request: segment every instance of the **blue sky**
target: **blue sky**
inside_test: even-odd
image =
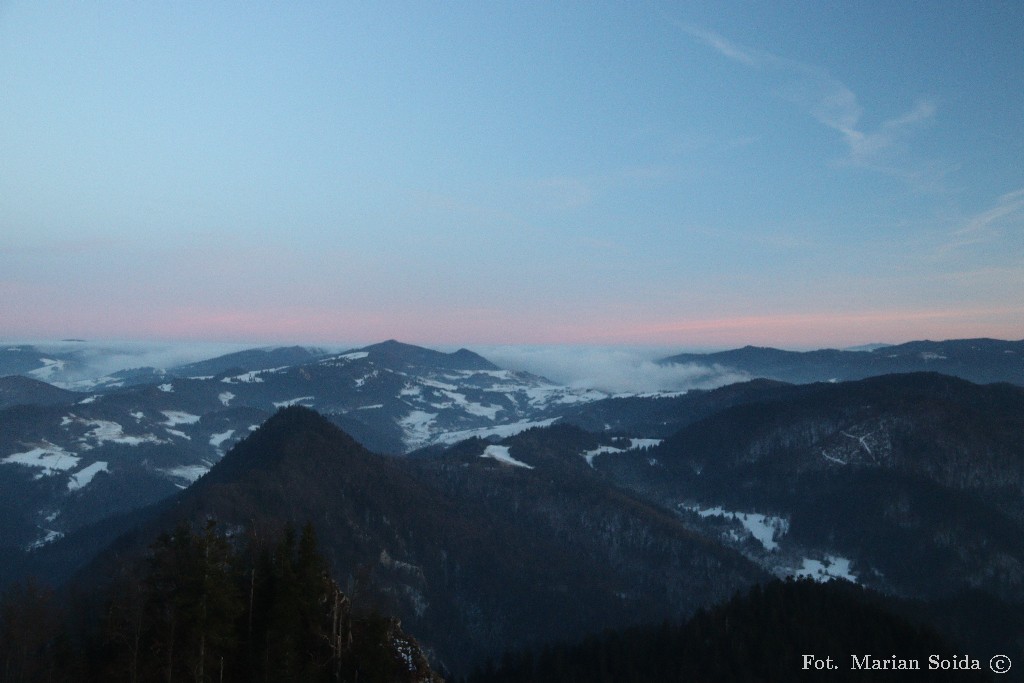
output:
[[[249,342],[368,343],[391,337],[422,344],[621,344],[697,348],[756,343],[796,348],[973,336],[1024,338],[1024,4],[1013,2],[846,3],[817,1],[773,3],[434,2],[268,3],[0,2],[0,334],[6,339],[71,337]]]

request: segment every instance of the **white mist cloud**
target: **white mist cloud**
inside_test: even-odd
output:
[[[677,353],[678,349],[666,349],[578,346],[476,346],[475,351],[503,368],[526,371],[574,388],[587,389],[592,388],[611,393],[634,393],[712,388],[750,379],[746,374],[720,365],[695,363],[662,365],[655,360]],[[165,369],[251,348],[273,348],[256,344],[189,342],[34,342],[36,348],[49,353],[73,353],[82,367],[66,376],[66,380],[92,379],[130,368],[151,367]],[[355,348],[349,345],[337,349]]]
[[[748,375],[719,365],[694,363],[662,365],[654,361],[674,352],[643,349],[592,347],[501,346],[497,347],[479,347],[474,350],[503,368],[526,371],[575,388],[591,388],[613,393],[633,392],[682,391],[696,388],[707,389],[750,379]]]
[[[33,344],[41,351],[51,353],[73,353],[82,366],[77,372],[69,373],[69,379],[76,380],[102,377],[121,370],[145,367],[165,369],[178,365],[207,359],[253,347],[253,345],[201,342],[189,343],[135,342],[45,342]]]

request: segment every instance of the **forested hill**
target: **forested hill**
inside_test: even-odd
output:
[[[385,614],[392,614],[432,652],[432,660],[458,674],[509,649],[530,647],[604,629],[686,616],[769,577],[743,556],[688,529],[676,516],[611,487],[579,454],[595,437],[570,426],[525,432],[501,445],[472,439],[431,459],[401,459],[373,454],[314,411],[294,405],[281,410],[216,464],[208,474],[148,515],[140,529],[122,537],[77,578],[90,587],[113,575],[122,557],[140,554],[156,535],[183,522],[195,528],[212,517],[229,529],[248,529],[265,536],[284,523],[313,522],[327,561],[342,585],[356,586],[359,597]],[[53,552],[75,540],[70,538],[52,544]]]
[[[0,681],[24,683],[127,681],[293,681],[307,683],[350,680],[384,683],[440,683],[417,642],[403,630],[398,619],[386,617],[352,600],[331,577],[310,524],[298,535],[291,526],[269,537],[250,528],[228,530],[212,519],[199,527],[182,522],[173,532],[160,534],[141,557],[124,557],[103,586],[57,595],[32,583],[10,590],[0,598]]]
[[[766,681],[826,681],[834,683],[905,680],[970,682],[994,680],[989,672],[989,656],[966,656],[934,633],[894,613],[883,597],[846,582],[817,583],[804,580],[772,583],[755,587],[748,593],[709,611],[702,611],[682,625],[666,623],[620,631],[609,631],[575,644],[552,645],[541,650],[507,655],[498,666],[492,664],[475,672],[463,683],[676,683],[687,680],[714,683],[758,683]],[[881,666],[920,666],[919,671],[857,669],[859,665],[876,663]]]

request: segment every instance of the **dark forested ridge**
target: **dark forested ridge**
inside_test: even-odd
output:
[[[826,349],[801,352],[750,346],[732,350],[703,354],[679,354],[660,360],[664,364],[709,364],[751,376],[798,383],[855,380],[888,374],[915,372],[938,372],[980,383],[1009,382],[1024,386],[1024,340],[1011,341],[978,338],[940,341],[915,341],[897,345],[886,345],[870,350],[848,350]]]
[[[774,582],[759,587],[677,625],[670,622],[595,635],[577,643],[552,645],[536,650],[508,654],[499,662],[478,669],[463,683],[677,683],[681,681],[705,681],[711,683],[752,683],[801,680],[851,682],[910,680],[947,681],[990,681],[989,659],[967,656],[932,631],[896,614],[883,597],[843,581],[820,584],[807,581]],[[865,656],[883,666],[920,666],[920,670],[872,670],[857,667],[865,663]],[[977,667],[956,669],[952,666]]]
[[[447,447],[437,444],[406,457],[379,456],[310,408],[283,408],[235,446],[195,484],[152,507],[97,522],[28,554],[29,565],[11,565],[23,575],[32,567],[60,580],[114,538],[114,542],[77,573],[60,606],[70,607],[67,595],[101,595],[112,577],[143,576],[139,560],[154,555],[153,540],[185,528],[203,539],[207,520],[216,519],[231,552],[259,568],[244,539],[257,538],[273,549],[282,526],[311,524],[319,538],[324,565],[363,612],[395,615],[438,669],[460,677],[488,658],[498,662],[505,651],[541,653],[547,644],[664,621],[678,623],[774,576],[844,576],[901,601],[900,613],[930,625],[964,652],[1019,655],[1024,643],[1024,545],[1024,389],[1007,384],[982,386],[936,373],[915,373],[836,384],[792,385],[762,380],[673,398],[594,401],[559,422],[501,438],[469,438]],[[88,650],[73,639],[49,641],[54,663]],[[447,363],[479,365],[474,355],[446,354]],[[24,624],[47,623],[48,610],[31,610]],[[231,649],[212,635],[202,642],[209,652]],[[28,587],[10,597],[44,596],[46,589]],[[38,406],[4,411],[15,416],[47,409]],[[642,425],[664,429],[660,443],[650,435]],[[113,486],[112,477],[100,479],[93,486]]]
[[[687,615],[767,576],[739,554],[687,529],[673,514],[611,487],[574,452],[576,443],[590,443],[594,437],[572,426],[526,432],[507,441],[511,454],[530,458],[533,469],[482,457],[491,444],[474,439],[432,459],[396,459],[372,453],[309,408],[284,408],[225,456],[206,476],[150,513],[140,528],[123,536],[78,575],[78,581],[93,586],[114,573],[122,558],[139,554],[152,536],[183,522],[196,526],[212,516],[228,528],[243,527],[262,535],[286,522],[314,524],[328,562],[343,584],[357,587],[360,600],[386,614],[395,614],[445,668],[464,674],[470,665],[514,647],[527,647],[589,631]],[[75,539],[70,538],[53,544],[52,553]]]
[[[262,538],[250,529],[227,534],[211,519],[200,530],[181,523],[173,532],[161,534],[142,557],[121,563],[115,576],[99,592],[60,600],[50,591],[32,584],[11,588],[0,601],[0,681],[22,682],[49,681],[268,681],[376,681],[386,683],[439,681],[415,640],[404,632],[398,620],[361,608],[333,581],[310,524],[299,534],[289,527],[272,538]]]
[[[847,561],[857,581],[887,593],[950,606],[945,610],[933,610],[929,620],[958,635],[986,634],[976,640],[1020,653],[1024,637],[1022,620],[1007,618],[1003,627],[992,630],[983,610],[969,609],[970,604],[991,604],[994,612],[1011,613],[1024,605],[1024,495],[1024,389],[1007,384],[979,385],[930,372],[878,377],[849,383],[792,386],[769,400],[730,407],[688,426],[647,452],[647,461],[624,454],[602,455],[597,467],[615,481],[670,508],[675,507],[695,525],[739,548],[775,572],[797,571],[815,561]],[[779,521],[773,550],[762,547],[715,509],[766,514]]]

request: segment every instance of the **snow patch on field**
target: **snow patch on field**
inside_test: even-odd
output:
[[[30,551],[35,550],[62,538],[65,535],[61,532],[53,530],[45,530],[45,535],[26,546],[25,550]]]
[[[167,419],[163,424],[169,427],[186,424],[194,424],[199,422],[201,418],[200,416],[180,411],[161,411],[162,413]]]
[[[16,464],[41,469],[36,478],[47,476],[76,468],[80,459],[75,453],[69,452],[60,447],[44,441],[42,445],[28,451],[12,454],[4,458],[0,463],[7,464]]]
[[[209,441],[211,446],[219,450],[224,442],[232,437],[235,431],[233,428],[224,432],[212,434]]]
[[[73,491],[78,490],[88,485],[99,472],[109,472],[108,463],[101,461],[97,461],[73,474],[71,476],[68,482],[68,490]]]
[[[702,509],[696,505],[688,505],[682,504],[680,508],[695,512],[702,518],[711,517],[721,517],[738,521],[767,551],[773,551],[779,548],[776,538],[780,538],[788,532],[789,528],[788,520],[778,517],[774,517],[757,513],[749,513],[728,511],[719,506]]]
[[[165,443],[153,434],[147,434],[140,436],[130,436],[125,434],[122,425],[113,421],[99,420],[76,420],[82,424],[94,427],[79,440],[84,443],[91,439],[99,445],[107,441],[124,445],[137,446],[146,443]]]
[[[594,467],[593,461],[596,456],[607,453],[621,453],[626,452],[622,449],[611,446],[599,446],[601,447],[584,452],[582,455],[590,467]]]
[[[532,407],[541,408],[553,405],[566,405],[590,402],[607,398],[608,394],[595,390],[580,390],[552,384],[547,384],[528,388],[524,390]]]
[[[292,406],[300,404],[305,405],[308,407],[312,407],[306,403],[311,403],[315,397],[311,396],[305,396],[274,403],[272,404],[278,409]]]
[[[443,389],[439,392],[449,399],[449,402],[431,406],[440,409],[446,409],[454,406],[459,408],[472,415],[485,418],[492,421],[496,419],[496,414],[504,408],[491,404],[486,405],[474,402],[468,400],[465,395],[451,390]]]
[[[642,438],[631,438],[629,450],[638,449],[648,449],[660,445],[663,441],[663,439]]]
[[[405,417],[399,420],[398,424],[404,432],[405,442],[409,447],[415,447],[426,444],[430,441],[432,431],[432,427],[437,416],[437,413],[430,413],[419,410],[413,410]]]
[[[455,391],[459,388],[458,385],[443,382],[436,380],[425,378],[419,378],[419,381],[422,385],[444,391]]]
[[[367,380],[374,378],[380,375],[378,370],[373,370],[373,371],[360,378],[354,379],[354,385],[356,388],[360,388],[364,386]]]
[[[827,555],[824,560],[816,560],[808,558],[803,558],[802,567],[794,572],[793,576],[800,578],[810,578],[819,582],[827,582],[834,579],[844,579],[856,583],[858,578],[850,572],[851,560],[835,555]]]
[[[262,383],[264,380],[260,377],[261,371],[251,371],[234,377],[221,379],[223,383]]]
[[[516,459],[511,456],[509,451],[509,447],[494,445],[488,445],[480,457],[483,458],[490,458],[509,465],[530,469],[534,469],[534,467]]]
[[[547,427],[554,423],[558,418],[550,418],[545,420],[535,421],[522,421],[506,424],[444,433],[437,436],[434,442],[445,444],[454,444],[467,439],[475,437],[484,438],[491,437],[506,438],[535,427]]]
[[[187,481],[189,484],[193,483],[211,469],[203,465],[184,465],[168,469],[162,470],[165,473],[175,478]]]
[[[629,438],[630,445],[626,448],[620,448],[613,446],[603,446],[584,452],[582,456],[593,469],[594,466],[594,460],[598,455],[610,453],[623,453],[635,450],[644,450],[659,445],[663,440],[659,439],[641,438]]]
[[[231,392],[226,391],[219,394],[218,398],[222,404],[227,408],[230,404],[231,400],[235,398],[235,395]]]
[[[263,378],[259,375],[266,371],[257,370],[247,372],[240,375],[222,378],[220,382],[229,384],[238,383],[260,383],[264,382]]]
[[[66,366],[66,361],[43,358],[38,359],[44,364],[43,367],[32,370],[27,373],[37,379],[44,381],[51,378],[56,373],[63,372]]]
[[[158,385],[158,389],[163,392],[168,393],[173,393],[174,389],[173,384],[169,383]]]

